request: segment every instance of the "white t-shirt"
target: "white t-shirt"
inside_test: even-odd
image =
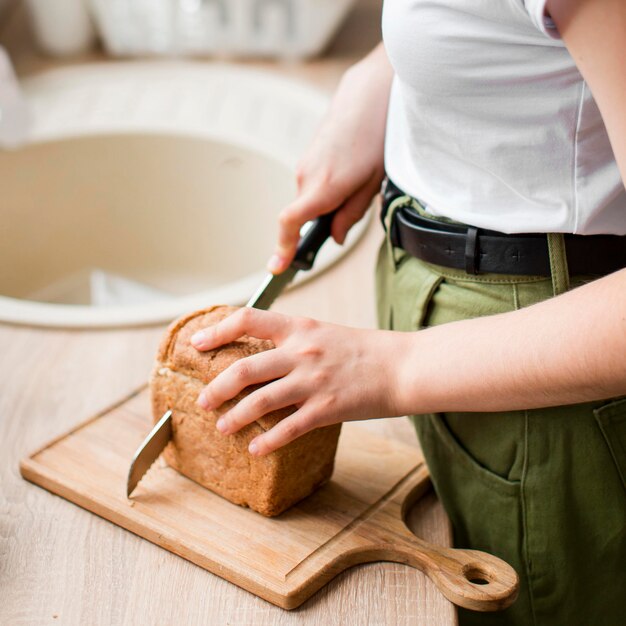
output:
[[[384,0],[383,36],[388,56],[396,72],[390,100],[385,153],[386,170],[390,178],[407,193],[423,201],[432,213],[481,227],[505,232],[553,232],[626,234],[626,194],[601,115],[591,93],[550,19],[544,16],[545,0]]]

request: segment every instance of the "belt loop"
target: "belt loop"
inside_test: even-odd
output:
[[[392,232],[395,213],[398,209],[411,203],[411,196],[404,195],[396,198],[391,202],[387,208],[384,220],[384,224],[386,232],[386,237],[387,255],[392,266],[391,270],[395,271],[398,260],[396,257],[396,251],[394,248],[392,241]]]
[[[570,284],[567,257],[564,236],[562,233],[548,233],[547,238],[548,250],[553,290],[553,294],[556,296],[569,290]]]
[[[478,229],[469,225],[466,236],[465,255],[465,269],[466,273],[474,275],[478,273],[479,250],[478,245]]]

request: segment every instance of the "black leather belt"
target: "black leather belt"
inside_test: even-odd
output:
[[[509,234],[431,219],[422,216],[409,205],[395,211],[390,234],[392,244],[405,250],[413,256],[430,263],[464,270],[470,273],[491,273],[544,276],[551,276],[546,234]],[[578,235],[566,234],[564,238],[570,275],[602,276],[626,267],[626,236],[604,235]],[[394,199],[405,194],[387,179],[383,191],[383,221],[389,206]]]

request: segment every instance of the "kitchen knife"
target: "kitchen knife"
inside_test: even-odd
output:
[[[299,270],[311,270],[317,254],[324,243],[330,235],[332,221],[336,211],[322,216],[304,226],[294,259],[288,268],[280,274],[269,274],[249,301],[246,306],[259,309],[267,310],[284,289],[293,279]],[[127,497],[129,498],[143,476],[160,455],[172,436],[172,411],[168,410],[156,424],[135,453],[129,470],[127,482]]]

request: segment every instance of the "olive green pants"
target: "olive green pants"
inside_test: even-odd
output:
[[[477,613],[459,609],[460,624],[539,626],[620,626],[626,623],[626,398],[559,407],[506,412],[429,414],[412,416],[438,495],[452,521],[455,546],[484,550],[503,558],[515,568],[520,578],[520,596],[510,608],[498,613]],[[584,282],[584,277],[568,277],[565,258],[557,237],[550,252],[553,278],[483,274],[475,275],[419,261],[386,241],[380,249],[377,272],[379,326],[403,332],[465,319],[507,312],[536,303]],[[428,368],[428,363],[416,363],[415,377]]]

